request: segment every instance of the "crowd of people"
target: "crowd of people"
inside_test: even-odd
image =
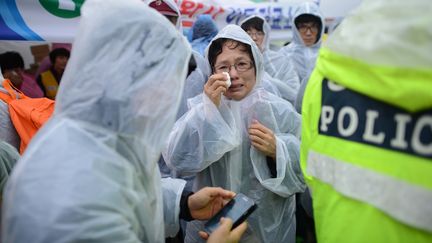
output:
[[[70,51],[63,47],[57,48],[53,45],[54,47],[47,58],[43,60],[35,74],[31,74],[24,71],[24,61],[22,56],[18,52],[10,51],[0,54],[0,66],[3,77],[10,80],[14,86],[27,96],[33,98],[37,98],[46,97],[54,100],[64,71],[70,55]]]
[[[72,48],[53,48],[48,57],[49,65],[39,69],[34,78],[24,73],[24,61],[18,52],[7,52],[0,55],[1,80],[8,79],[18,91],[32,98],[46,97],[55,101],[55,110],[51,118],[38,132],[22,155],[18,154],[20,139],[11,121],[7,103],[0,100],[0,163],[1,242],[297,242],[382,242],[389,238],[391,242],[427,242],[432,240],[432,208],[426,201],[432,199],[431,182],[432,135],[431,102],[432,58],[412,51],[417,48],[432,48],[420,38],[432,37],[430,26],[397,3],[387,4],[365,2],[352,16],[344,20],[340,31],[333,32],[325,48],[321,47],[325,31],[324,17],[315,3],[303,2],[296,7],[291,22],[293,37],[291,43],[278,50],[270,49],[271,27],[262,15],[248,16],[237,25],[228,25],[219,29],[210,15],[199,15],[187,37],[183,35],[179,6],[172,0],[153,0],[144,5],[141,1],[87,0],[82,8],[80,25]],[[257,208],[244,223],[233,229],[231,219],[222,219],[218,228],[210,235],[204,232],[204,224],[237,193],[243,193],[256,203]],[[404,34],[406,29],[396,27],[388,34],[409,48],[397,50],[405,55],[402,61],[389,47],[395,42],[372,41],[392,21],[399,22],[408,18],[419,28],[419,38]],[[382,25],[365,25],[359,16],[381,19]],[[408,105],[398,100],[414,93],[419,96]],[[406,206],[404,195],[417,201],[414,207]],[[354,33],[364,33],[367,29],[370,36],[358,40]],[[414,0],[412,4],[425,7],[425,0]],[[405,132],[420,137],[405,141]],[[397,11],[382,11],[391,4]],[[403,89],[390,83],[396,78]],[[404,67],[404,74],[394,70]],[[1,83],[0,92],[7,92]],[[308,231],[299,238],[299,231]],[[393,141],[384,140],[393,135]]]

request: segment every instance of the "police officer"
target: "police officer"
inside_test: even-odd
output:
[[[328,44],[321,51],[305,93],[302,110],[303,120],[301,154],[301,164],[307,183],[311,187],[318,242],[432,242],[432,91],[432,55],[432,42],[428,41],[432,35],[432,16],[428,13],[432,10],[429,0],[415,0],[408,3],[397,1],[365,1],[351,16],[347,17],[328,40]]]

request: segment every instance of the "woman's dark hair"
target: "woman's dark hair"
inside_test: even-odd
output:
[[[53,50],[49,53],[49,57],[52,65],[53,64],[54,65],[56,58],[60,56],[69,58],[70,56],[70,51],[64,48],[58,48]]]
[[[221,54],[222,53],[222,49],[224,44],[230,42],[229,46],[228,47],[229,49],[233,49],[240,48],[241,51],[246,52],[252,61],[256,70],[254,57],[253,56],[251,48],[249,45],[245,44],[235,40],[225,38],[221,38],[212,42],[209,48],[208,55],[208,59],[213,73],[214,71],[214,67],[216,60],[217,56]]]
[[[2,72],[6,72],[4,71],[9,70],[17,68],[24,68],[24,62],[22,57],[18,52],[10,51],[8,52],[6,52],[0,55],[0,65]]]
[[[264,22],[261,18],[255,17],[254,17],[244,22],[241,26],[241,28],[246,31],[250,30],[252,28],[257,29],[255,30],[260,31],[264,32],[263,30],[263,26]]]

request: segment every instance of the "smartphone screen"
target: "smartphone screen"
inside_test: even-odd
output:
[[[257,207],[253,200],[243,194],[239,193],[231,200],[215,215],[208,221],[206,222],[205,226],[204,231],[210,234],[218,227],[221,217],[230,218],[233,222],[233,229],[242,223]]]

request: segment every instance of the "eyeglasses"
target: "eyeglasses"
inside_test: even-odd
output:
[[[244,72],[249,70],[253,67],[253,63],[250,61],[240,61],[232,65],[227,65],[223,64],[219,65],[215,65],[215,72],[218,73],[226,72],[230,72],[232,66],[233,67],[234,67],[237,72]]]
[[[247,31],[248,35],[252,37],[254,36],[258,37],[262,37],[264,36],[264,32],[260,31],[256,32]]]
[[[298,27],[299,32],[304,33],[306,33],[308,29],[309,30],[313,33],[317,33],[318,31],[318,25],[316,24],[299,24]]]

